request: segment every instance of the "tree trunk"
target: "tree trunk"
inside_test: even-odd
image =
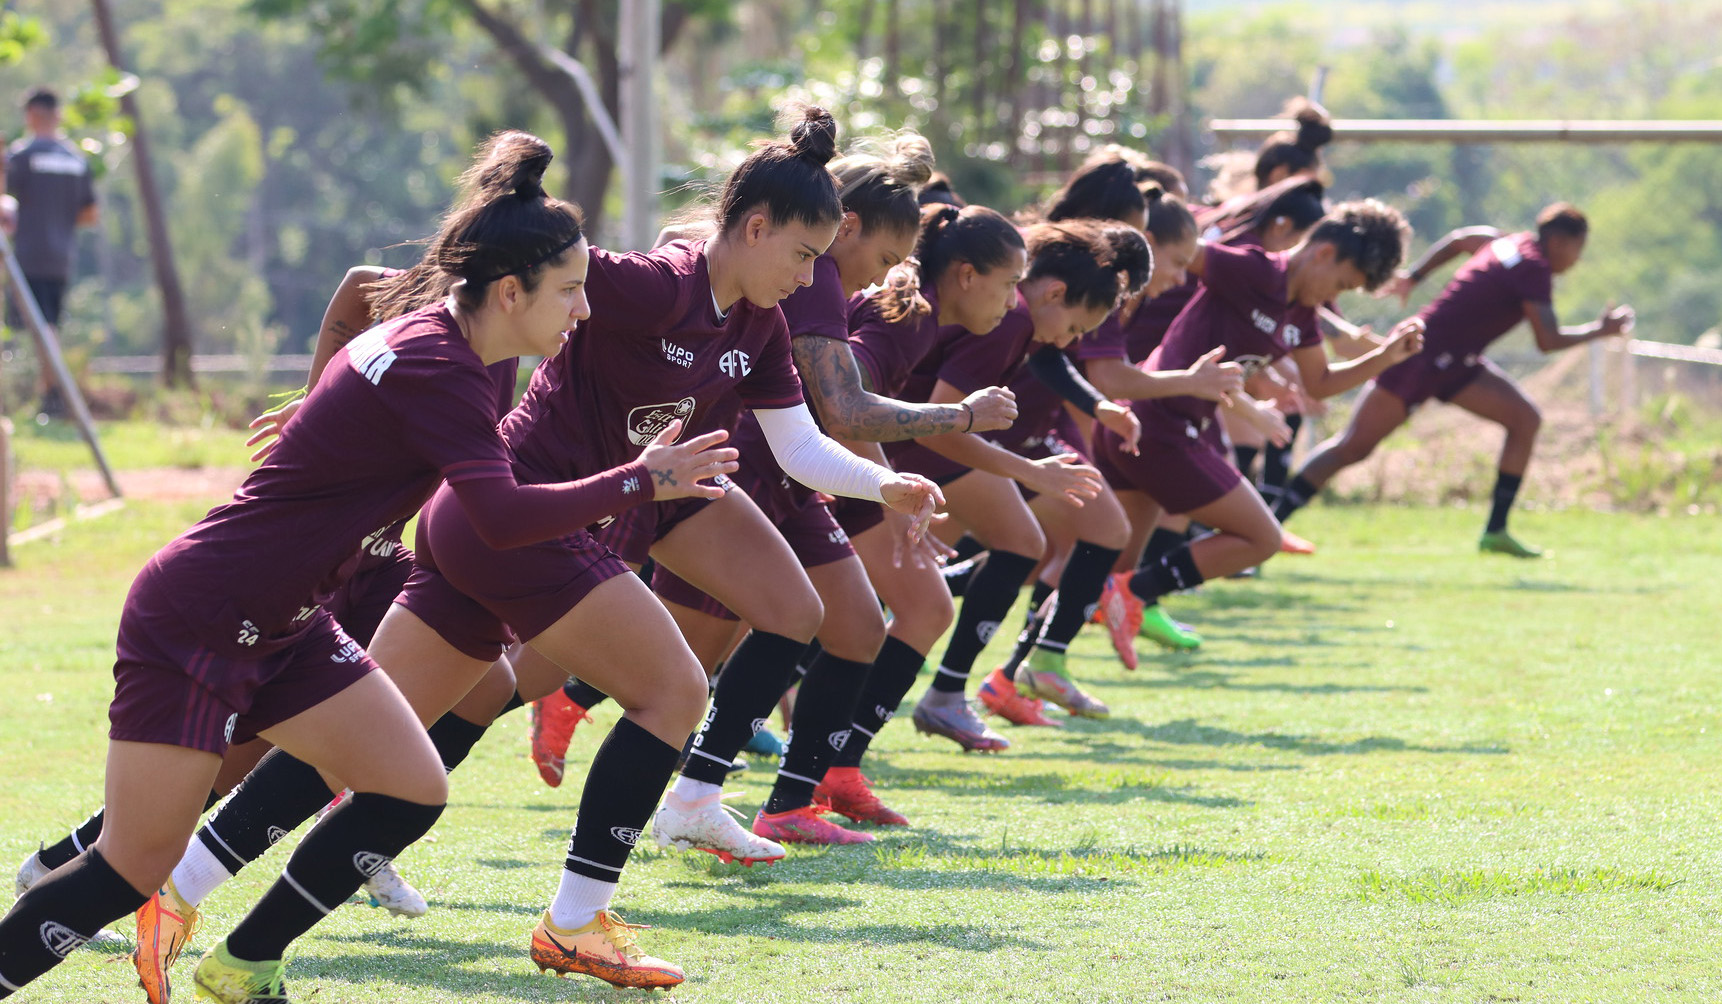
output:
[[[1012,16],[1008,72],[1004,84],[1007,95],[1010,120],[1006,131],[1008,144],[1007,159],[1009,163],[1019,166],[1024,162],[1025,153],[1021,148],[1024,122],[1023,94],[1026,78],[1024,48],[1027,23],[1030,17],[1029,0],[1016,0]]]
[[[196,386],[191,367],[193,347],[193,329],[187,304],[177,271],[165,214],[155,177],[148,139],[135,94],[128,92],[120,98],[122,112],[131,120],[133,153],[140,199],[144,208],[153,269],[163,306],[163,383],[170,388]],[[126,72],[115,23],[107,0],[91,0],[99,34],[109,63],[117,72]]]

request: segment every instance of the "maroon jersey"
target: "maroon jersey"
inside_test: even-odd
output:
[[[646,252],[615,253],[593,248],[586,289],[593,316],[578,325],[561,351],[538,366],[521,404],[502,421],[502,433],[525,473],[535,480],[566,480],[586,476],[630,462],[673,420],[683,420],[683,438],[721,429],[733,430],[741,408],[787,408],[803,402],[790,354],[788,332],[782,311],[740,300],[720,319],[713,297],[703,242],[677,241]]]
[[[905,395],[905,390],[917,366],[932,347],[940,329],[937,322],[938,306],[935,291],[923,288],[920,294],[932,309],[926,314],[906,321],[888,322],[879,315],[877,297],[856,297],[850,300],[847,325],[852,352],[871,389],[876,393],[905,400],[916,400]]]
[[[1489,345],[1512,329],[1524,316],[1524,303],[1549,303],[1552,299],[1553,273],[1534,232],[1502,236],[1478,251],[1462,266],[1438,297],[1420,312],[1426,324],[1424,355],[1435,361],[1446,355],[1450,361],[1481,354]]]
[[[1187,369],[1212,348],[1225,346],[1225,360],[1240,364],[1249,377],[1290,351],[1281,333],[1291,308],[1287,301],[1287,253],[1267,253],[1258,248],[1233,248],[1220,245],[1206,245],[1205,274],[1201,287],[1170,328],[1163,343],[1145,365],[1155,371]],[[1139,402],[1176,420],[1206,421],[1215,413],[1215,402],[1189,396],[1179,396]]]
[[[1032,416],[1019,405],[1019,419],[1011,428],[984,434],[989,438],[1010,447],[1050,426],[1051,409],[1056,409],[1058,396],[1026,371],[1023,365],[1033,344],[1034,324],[1025,300],[1019,291],[1016,304],[993,330],[979,337],[960,325],[947,325],[937,328],[932,345],[911,372],[900,396],[904,401],[927,402],[940,381],[948,383],[965,396],[987,387],[1009,385],[1020,373],[1045,393],[1039,413]],[[926,450],[913,441],[886,445],[887,456],[894,459],[914,450]]]
[[[813,283],[809,286],[798,290],[779,304],[784,316],[791,340],[803,336],[848,340],[846,315],[848,307],[835,261],[828,253],[816,259]],[[740,463],[745,467],[755,467],[760,478],[773,482],[787,477],[771,453],[757,420],[749,413],[740,416],[732,443],[741,453]],[[814,419],[824,429],[820,416],[815,412]]]
[[[355,564],[366,536],[417,511],[439,482],[510,476],[508,455],[495,429],[496,383],[464,338],[445,305],[438,303],[370,329],[339,350],[297,414],[289,421],[265,463],[252,472],[233,497],[156,554],[150,563],[173,607],[200,630],[212,650],[234,654],[261,653],[292,640],[294,630]]]

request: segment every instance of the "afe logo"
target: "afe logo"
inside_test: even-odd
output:
[[[720,359],[720,369],[728,376],[735,378],[745,377],[751,373],[751,360],[748,354],[740,350],[729,350]]]

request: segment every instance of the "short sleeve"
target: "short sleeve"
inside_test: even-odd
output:
[[[1024,310],[1011,310],[994,330],[982,336],[974,336],[962,328],[954,336],[947,330],[940,331],[940,339],[950,346],[938,368],[936,377],[966,395],[990,386],[1000,385],[1019,362],[1024,343],[1022,325],[1033,325]]]
[[[836,262],[827,255],[816,259],[813,284],[798,290],[779,303],[791,337],[813,336],[842,340],[848,338],[847,313],[848,308]]]
[[[1508,277],[1516,294],[1521,301],[1541,304],[1552,303],[1552,270],[1544,258],[1526,256],[1508,270]]]
[[[771,327],[763,345],[749,372],[737,385],[737,391],[745,407],[766,409],[791,407],[804,401],[800,380],[794,366],[790,348],[788,329],[779,311],[772,310],[766,321]]]
[[[411,451],[442,474],[450,482],[511,475],[507,451],[496,428],[497,386],[491,373],[475,364],[468,365],[443,353],[401,351],[388,362],[381,361],[390,350],[385,346],[382,355],[369,352],[360,338],[341,350],[346,352],[358,345],[358,354],[348,356],[348,364],[373,383],[384,406],[399,419],[403,440]]]
[[[582,323],[590,330],[655,337],[674,319],[679,316],[686,285],[685,277],[678,274],[671,263],[658,254],[636,252],[618,253],[592,248],[586,288],[592,318]]]

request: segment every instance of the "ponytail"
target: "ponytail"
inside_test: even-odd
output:
[[[895,138],[889,155],[855,153],[832,162],[829,169],[836,181],[838,196],[844,211],[856,213],[864,232],[881,230],[898,233],[916,229],[920,222],[919,191],[933,176],[934,155],[928,142],[916,133],[905,133]]]
[[[1133,228],[1093,218],[1032,225],[1025,236],[1030,260],[1025,283],[1040,278],[1053,278],[1065,283],[1064,303],[1073,307],[1114,309],[1121,298],[1133,294],[1145,284],[1152,270],[1152,253],[1143,235]]]
[[[880,317],[888,323],[898,323],[927,316],[932,308],[919,291],[936,283],[953,264],[967,262],[983,273],[1005,262],[1013,251],[1024,248],[1024,238],[1005,217],[991,209],[975,206],[960,208],[943,204],[923,206],[920,219],[920,230],[912,259],[894,268],[888,276],[885,289],[878,294]]]
[[[823,109],[808,105],[790,130],[788,140],[767,143],[747,158],[729,177],[719,198],[718,228],[725,233],[740,225],[752,211],[761,209],[774,225],[800,223],[811,227],[835,223],[843,215],[833,179],[827,167],[836,152],[836,121]]]
[[[1287,102],[1282,115],[1296,122],[1296,129],[1278,132],[1269,137],[1258,151],[1254,172],[1258,188],[1264,188],[1275,171],[1282,167],[1292,174],[1304,173],[1321,165],[1321,151],[1334,137],[1331,120],[1325,108],[1305,98],[1297,97]]]

